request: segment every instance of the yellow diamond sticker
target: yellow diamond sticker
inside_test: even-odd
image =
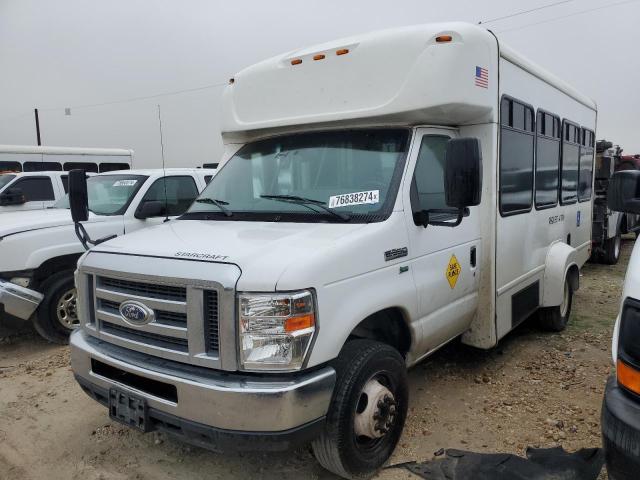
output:
[[[445,272],[447,280],[452,290],[454,288],[460,275],[461,271],[461,267],[455,255],[452,255]]]

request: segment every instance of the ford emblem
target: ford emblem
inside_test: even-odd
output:
[[[140,326],[148,324],[154,320],[154,312],[143,304],[135,301],[126,301],[121,303],[119,309],[120,314],[125,321],[127,323],[133,326]]]

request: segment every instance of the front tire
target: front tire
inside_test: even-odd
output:
[[[539,324],[543,330],[554,332],[559,332],[564,331],[568,323],[571,311],[573,291],[568,278],[565,278],[562,303],[558,306],[542,308],[539,310],[538,319]]]
[[[61,344],[66,344],[71,332],[79,326],[76,306],[77,294],[72,271],[63,271],[51,276],[42,284],[40,289],[44,294],[44,298],[39,306],[33,323],[36,330],[42,337],[51,342]]]
[[[334,364],[337,374],[335,389],[322,435],[311,444],[315,457],[324,468],[344,478],[359,479],[370,477],[389,459],[399,440],[405,423],[408,405],[408,386],[405,362],[399,352],[391,346],[371,340],[356,340],[346,343]]]

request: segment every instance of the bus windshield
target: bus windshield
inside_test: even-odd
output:
[[[316,222],[320,221],[364,223],[383,220],[393,207],[408,144],[409,129],[368,129],[364,130],[346,130],[285,135],[249,143],[242,148],[221,168],[208,186],[182,219],[243,219],[247,220]]]

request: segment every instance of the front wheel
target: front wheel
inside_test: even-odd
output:
[[[80,325],[77,313],[77,294],[72,271],[64,271],[50,277],[41,285],[41,290],[44,294],[44,298],[38,308],[34,321],[34,327],[41,336],[53,343],[66,344],[71,332]]]
[[[344,478],[350,479],[370,477],[388,460],[399,441],[405,422],[408,405],[408,389],[406,369],[404,359],[397,350],[385,344],[369,340],[356,340],[346,343],[334,364],[337,374],[335,390],[328,412],[323,433],[311,444],[315,457],[324,468]]]
[[[560,332],[566,329],[570,315],[572,303],[573,291],[568,278],[565,278],[562,303],[558,306],[542,308],[539,310],[538,319],[540,326],[545,330],[555,332]]]

